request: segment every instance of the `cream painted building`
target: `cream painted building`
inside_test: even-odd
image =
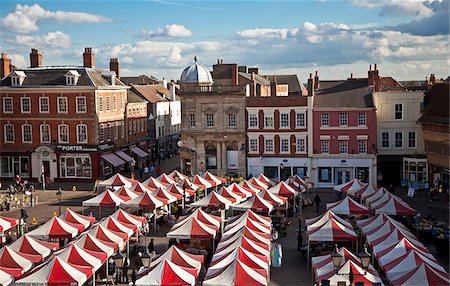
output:
[[[425,157],[424,142],[421,128],[417,121],[421,115],[421,108],[424,98],[424,91],[410,91],[406,89],[393,89],[380,92],[374,92],[373,97],[377,114],[377,150],[379,174],[378,180],[385,185],[392,184],[396,185],[408,183],[414,184],[419,188],[423,188],[423,183],[426,182],[427,174],[427,162]]]
[[[214,65],[212,74],[208,69],[196,62],[182,72],[180,83],[180,91],[182,114],[183,120],[180,145],[181,149],[181,170],[191,174],[202,173],[207,170],[217,175],[234,174],[245,176],[246,172],[245,145],[246,140],[245,129],[245,101],[249,88],[247,84],[239,85],[238,66],[234,64],[225,64],[221,61]]]

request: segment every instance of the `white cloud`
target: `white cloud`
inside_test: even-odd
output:
[[[422,17],[428,16],[432,14],[432,10],[426,5],[427,2],[423,0],[375,0],[377,1],[369,0],[349,0],[353,5],[370,9],[381,8],[379,15],[382,16],[405,16],[403,15]]]
[[[63,48],[67,48],[71,47],[72,43],[70,35],[68,35],[60,31],[50,32],[46,34],[41,36],[21,35],[16,35],[14,39],[7,40],[17,45],[32,47],[42,47]]]
[[[261,28],[257,28],[255,29],[249,29],[237,32],[237,35],[242,38],[247,39],[257,38],[274,39],[278,38],[284,40],[285,40],[289,37],[294,37],[300,31],[297,28],[293,29],[281,28],[283,29]]]
[[[105,17],[93,14],[78,12],[52,11],[46,10],[38,4],[30,5],[23,5],[17,4],[14,12],[7,14],[4,18],[0,19],[0,26],[12,31],[22,33],[30,33],[38,30],[40,22],[48,20],[55,21],[62,23],[75,23],[79,24],[84,23],[95,23],[110,22],[111,20]]]
[[[166,25],[165,28],[159,28],[155,31],[149,31],[143,30],[141,34],[145,37],[170,37],[174,38],[191,37],[193,36],[193,33],[188,29],[185,26],[176,24],[172,24],[170,25]]]
[[[7,55],[11,60],[11,64],[17,67],[22,68],[26,67],[27,65],[27,63],[23,55],[12,53]]]

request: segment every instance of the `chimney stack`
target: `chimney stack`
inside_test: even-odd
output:
[[[8,75],[11,71],[11,61],[4,52],[1,54],[0,63],[0,79],[1,79]]]
[[[33,48],[31,49],[30,58],[30,66],[31,68],[40,67],[42,66],[42,55],[37,49]]]
[[[369,66],[368,77],[368,85],[374,87],[374,91],[377,92],[380,90],[380,79],[379,75],[378,66],[376,63],[374,66],[375,67],[373,71],[372,70],[372,65]]]
[[[231,65],[232,73],[232,85],[238,85],[239,69],[239,68],[237,64],[233,64]]]
[[[94,59],[94,55],[91,47],[86,47],[83,54],[83,66],[86,67],[93,68],[95,65]]]
[[[120,66],[118,58],[111,58],[110,61],[110,71],[114,71],[116,75],[117,79],[120,79]]]
[[[319,80],[318,71],[315,71],[314,84],[314,90],[318,90],[319,88]]]
[[[272,96],[276,96],[277,94],[277,81],[276,76],[274,76],[272,81],[270,83],[270,92],[271,90],[270,95]]]
[[[314,89],[315,85],[314,80],[312,76],[312,74],[311,72],[308,80],[307,88],[308,90],[308,96],[313,96],[314,94]]]
[[[431,85],[434,85],[436,80],[435,78],[435,74],[431,74],[430,77],[430,81]]]
[[[257,96],[256,91],[255,74],[253,71],[251,74],[250,92],[250,96],[254,96],[255,97]]]

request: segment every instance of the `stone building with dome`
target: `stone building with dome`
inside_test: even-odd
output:
[[[246,175],[246,151],[245,112],[245,102],[250,90],[249,85],[245,82],[239,83],[238,64],[224,64],[221,59],[213,67],[212,72],[197,62],[197,58],[194,58],[194,63],[182,72],[180,82],[180,92],[183,120],[181,132],[180,148],[181,171],[194,174],[209,171],[218,175]]]

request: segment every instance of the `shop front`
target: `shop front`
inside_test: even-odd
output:
[[[375,176],[374,171],[376,168],[376,160],[368,158],[367,159],[341,158],[337,158],[333,159],[329,158],[315,158],[315,165],[313,169],[315,185],[319,188],[331,188],[335,185],[346,183],[355,178],[364,183],[368,183],[373,184]]]
[[[403,157],[403,173],[402,186],[406,186],[414,188],[416,190],[427,189],[429,188],[428,175],[428,164],[426,158],[415,158]]]
[[[17,174],[22,178],[30,178],[31,174],[30,155],[25,152],[23,153],[2,153],[0,157],[0,172],[1,178],[9,179],[13,179]]]
[[[305,157],[299,158],[268,157],[247,157],[248,171],[247,175],[256,177],[262,174],[275,181],[285,180],[293,175],[297,175],[303,178],[308,175],[309,177],[310,163],[310,159]]]

